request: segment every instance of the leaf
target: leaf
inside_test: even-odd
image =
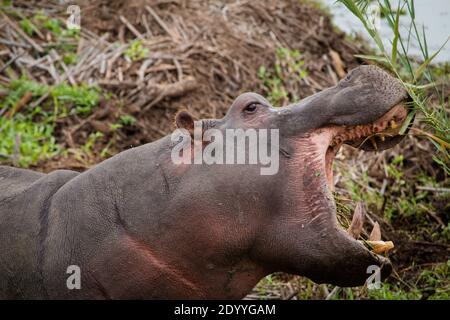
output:
[[[356,57],[367,60],[371,60],[386,63],[388,63],[388,61],[385,57],[381,56],[371,55],[361,55],[357,54],[359,55],[353,55]]]
[[[425,33],[425,25],[422,25],[422,29],[424,44],[425,53],[425,57],[428,57],[429,56],[428,51],[428,46]]]
[[[393,28],[394,36],[393,43],[392,41],[392,46],[391,61],[393,65],[395,65],[397,60],[397,47],[398,41],[400,37],[399,30],[399,19],[401,10],[400,9],[400,3],[399,1],[397,11]]]
[[[414,18],[415,20],[415,12],[414,1],[411,1],[411,7],[410,14],[413,20]]]
[[[443,149],[450,149],[450,142],[444,140],[444,138],[432,134],[416,128],[411,128],[416,132],[417,132],[421,135],[427,136],[429,138],[433,140],[439,144]]]
[[[401,135],[405,134],[405,133],[409,126],[411,122],[414,118],[416,111],[414,110],[407,115],[407,117],[404,122],[400,130],[399,129],[399,134]]]
[[[422,90],[424,89],[428,89],[433,88],[440,84],[441,83],[432,82],[424,85],[415,85],[408,83],[404,83],[404,85],[410,88]]]
[[[357,6],[354,2],[355,1],[349,0],[337,0],[346,6],[351,12],[361,20],[363,20],[363,17],[361,12]]]

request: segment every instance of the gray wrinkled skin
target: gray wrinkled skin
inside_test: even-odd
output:
[[[289,107],[274,108],[261,96],[251,93],[238,97],[225,117],[207,123],[221,130],[228,128],[280,128],[280,144],[289,151],[291,157],[280,157],[280,170],[275,176],[261,176],[258,165],[173,165],[170,158],[172,143],[169,136],[148,144],[125,151],[82,173],[57,171],[47,174],[0,166],[0,299],[36,299],[218,298],[243,298],[259,280],[270,272],[283,271],[307,276],[316,281],[345,286],[362,285],[367,276],[366,267],[373,264],[384,266],[383,276],[389,274],[390,266],[387,260],[370,252],[342,231],[337,225],[331,196],[322,177],[313,176],[314,163],[307,160],[315,151],[308,143],[307,132],[329,124],[348,125],[372,123],[405,97],[405,92],[393,78],[376,67],[363,66],[354,70],[339,84]],[[81,269],[81,290],[68,290],[66,285],[68,265],[78,265]],[[242,109],[251,101],[260,103],[260,109],[252,116],[243,114]]]

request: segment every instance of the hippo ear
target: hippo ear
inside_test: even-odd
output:
[[[175,121],[177,128],[181,129],[185,129],[189,131],[193,137],[194,133],[194,124],[196,120],[195,119],[188,111],[183,110],[183,111],[178,112],[175,117]]]

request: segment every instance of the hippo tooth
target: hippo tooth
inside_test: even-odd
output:
[[[394,245],[392,241],[367,241],[368,244],[372,247],[372,251],[377,254],[380,254],[388,251],[394,248]]]
[[[384,134],[380,134],[380,138],[382,142],[383,141],[384,143],[385,139],[385,135]]]
[[[355,239],[357,239],[361,233],[363,226],[365,212],[364,211],[364,207],[362,202],[358,202],[356,205],[353,216],[351,224],[348,229],[347,232]]]
[[[395,129],[396,127],[397,129],[397,122],[396,124],[395,120],[391,120],[390,122],[391,128]]]
[[[379,222],[375,222],[375,223],[369,237],[369,241],[381,241],[381,232],[380,227],[378,223]]]

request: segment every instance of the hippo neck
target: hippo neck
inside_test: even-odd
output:
[[[203,248],[208,244],[195,242],[190,246],[184,244],[192,240],[192,236],[175,224],[178,215],[187,214],[172,206],[172,202],[177,196],[177,187],[185,169],[173,166],[170,162],[170,136],[152,143],[126,151],[102,163],[80,175],[66,186],[66,191],[56,196],[55,203],[70,203],[79,216],[66,217],[71,223],[61,220],[60,225],[54,227],[63,229],[70,224],[71,230],[66,235],[74,240],[70,244],[81,252],[92,252],[88,260],[85,255],[66,257],[59,267],[64,268],[72,264],[79,265],[82,270],[90,270],[85,280],[94,287],[99,287],[93,292],[93,297],[120,298],[242,298],[266,273],[244,257],[230,261],[225,257],[210,264]],[[64,248],[59,248],[54,252],[62,252]]]

